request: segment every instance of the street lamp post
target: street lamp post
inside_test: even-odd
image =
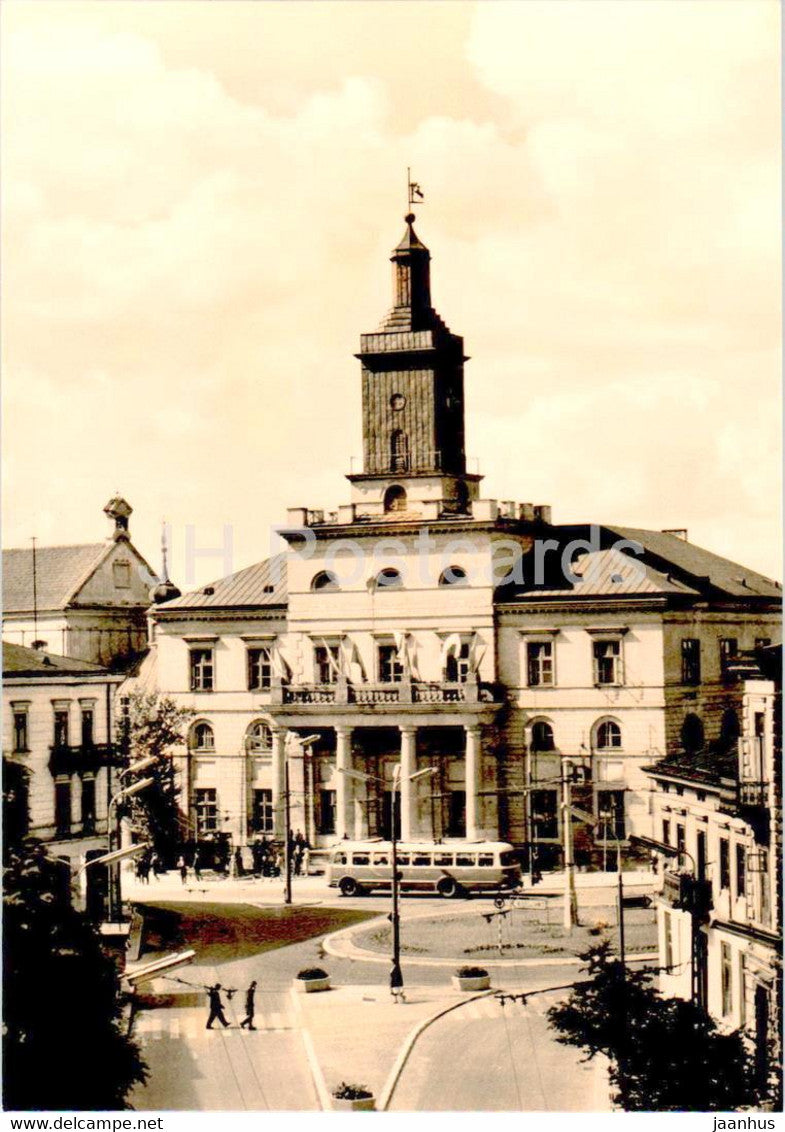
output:
[[[400,961],[400,915],[399,910],[400,894],[398,864],[398,840],[397,827],[400,810],[401,764],[397,762],[393,769],[391,808],[391,889],[392,907],[390,917],[392,929],[392,963],[390,973],[390,992],[397,998],[402,993],[404,984]],[[386,784],[385,780],[379,776],[338,767],[339,772],[349,777],[362,781],[374,781]],[[437,767],[428,767],[407,776],[407,780],[411,781],[437,773]]]
[[[290,837],[291,810],[290,793],[289,759],[285,757],[284,764],[284,863],[285,871],[284,904],[291,905],[292,901],[292,867]],[[294,742],[301,748],[301,754],[308,747],[314,744],[320,737],[319,733],[309,735],[303,738],[290,733]]]
[[[122,788],[110,799],[107,809],[107,831],[108,851],[112,852],[114,839],[120,849],[120,819],[117,807],[120,802],[139,793],[154,783],[156,778],[150,776]],[[115,923],[115,915],[122,915],[122,901],[119,859],[115,859],[109,866],[109,875],[108,894],[109,900],[108,917],[110,922]],[[157,761],[155,758],[147,758],[129,766],[120,776],[143,769]],[[112,821],[112,812],[114,808],[114,827]]]

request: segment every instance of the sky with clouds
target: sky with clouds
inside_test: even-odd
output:
[[[6,0],[2,8],[4,491],[4,545],[96,541],[107,533],[102,508],[115,489],[131,500],[134,541],[156,565],[161,519],[171,523],[173,575],[186,583],[186,527],[200,548],[218,547],[232,528],[234,569],[267,556],[271,525],[284,522],[287,506],[334,507],[348,499],[349,458],[361,452],[359,334],[373,330],[390,305],[390,252],[402,234],[407,165],[427,195],[416,228],[431,250],[434,306],[467,346],[467,447],[485,474],[483,496],[551,504],[555,520],[689,528],[690,539],[769,575],[780,576],[780,183],[779,8],[775,0],[547,0],[294,2],[152,3]],[[223,558],[201,556],[196,582],[223,574]]]

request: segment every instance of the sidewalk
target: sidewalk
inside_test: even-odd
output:
[[[304,1044],[316,1088],[323,1108],[331,1108],[330,1093],[342,1081],[366,1086],[379,1101],[398,1057],[413,1030],[429,1018],[454,1005],[467,1001],[471,996],[452,990],[449,985],[442,987],[412,987],[406,989],[406,1003],[395,1005],[385,984],[369,986],[342,986],[323,993],[305,994],[292,990],[291,995],[301,1023]]]

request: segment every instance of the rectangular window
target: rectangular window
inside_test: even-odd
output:
[[[737,898],[745,897],[746,892],[746,853],[745,846],[737,843],[735,852],[736,864],[736,894]]]
[[[669,972],[673,966],[673,950],[672,919],[670,913],[664,910],[663,915],[664,943],[664,965]]]
[[[380,644],[378,648],[378,671],[380,683],[395,683],[400,682],[403,676],[403,666],[399,660],[397,647],[393,644]]]
[[[550,686],[554,684],[553,673],[553,645],[552,641],[542,642],[532,641],[527,643],[527,677],[529,686]]]
[[[704,830],[698,830],[696,836],[696,867],[698,879],[705,880],[706,872],[706,834]]]
[[[274,819],[272,795],[272,789],[253,789],[253,804],[252,825],[255,833],[265,834],[274,832]]]
[[[212,648],[192,648],[190,652],[190,690],[195,691],[212,691],[214,687],[214,661]]]
[[[61,748],[69,746],[69,711],[66,709],[56,709],[54,712],[54,733],[53,740],[55,748]]]
[[[247,652],[248,690],[262,690],[270,688],[272,672],[271,650],[268,646],[249,648]]]
[[[56,781],[55,786],[55,831],[57,837],[66,837],[70,835],[71,829],[71,783],[69,779],[62,781]]]
[[[117,561],[113,565],[113,577],[115,588],[130,588],[131,584],[131,566],[129,562]]]
[[[676,846],[679,855],[677,859],[677,862],[680,866],[684,864],[683,856],[686,846],[686,841],[685,828],[684,823],[677,823],[675,828],[676,836]]]
[[[330,685],[337,683],[337,676],[340,669],[339,650],[339,644],[331,644],[329,645],[316,645],[314,649],[315,683],[322,685]]]
[[[600,790],[597,795],[597,810],[600,821],[599,830],[600,840],[623,841],[626,835],[624,794],[624,790]]]
[[[196,788],[195,793],[195,800],[197,836],[201,837],[217,831],[218,824],[217,803],[217,792],[215,788]]]
[[[720,638],[719,643],[720,665],[721,675],[723,679],[727,677],[728,673],[728,668],[730,661],[736,657],[738,653],[738,643],[736,638]]]
[[[336,828],[336,790],[322,789],[319,794],[318,823],[317,829],[320,834],[327,835],[331,835],[335,834]]]
[[[602,685],[617,685],[622,683],[621,672],[621,642],[617,640],[594,640],[593,645],[594,669],[594,683]]]
[[[731,1014],[733,1006],[732,979],[732,955],[730,946],[724,942],[721,945],[721,983],[722,1015],[727,1016]]]
[[[722,837],[719,840],[719,881],[721,890],[725,890],[730,889],[730,850],[728,838]]]
[[[670,845],[671,827],[671,823],[669,819],[663,819],[662,824],[662,840],[665,845]]]
[[[27,709],[18,709],[13,712],[14,752],[28,752],[28,713]]]
[[[447,656],[445,666],[445,681],[453,683],[466,683],[470,672],[470,642],[462,642],[457,652],[451,653]]]
[[[83,747],[92,747],[94,742],[94,712],[92,707],[83,707],[81,711],[81,742]]]
[[[746,999],[747,987],[746,956],[744,952],[740,950],[739,955],[738,974],[739,1012],[739,1022],[740,1026],[745,1026],[747,1020]]]
[[[700,640],[692,638],[682,639],[681,645],[682,683],[689,685],[700,685],[701,674]]]
[[[82,831],[84,835],[89,835],[93,834],[95,830],[96,808],[96,803],[95,780],[92,778],[85,778],[82,780],[81,801],[81,809]]]
[[[558,838],[558,799],[556,790],[536,790],[531,793],[531,815],[533,840],[552,840]]]
[[[466,836],[466,792],[462,790],[450,790],[447,798],[448,808],[448,816],[446,836],[459,838]]]

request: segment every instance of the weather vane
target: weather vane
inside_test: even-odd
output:
[[[419,184],[411,180],[411,169],[407,168],[408,205],[411,207],[415,204],[424,202],[424,195]]]

